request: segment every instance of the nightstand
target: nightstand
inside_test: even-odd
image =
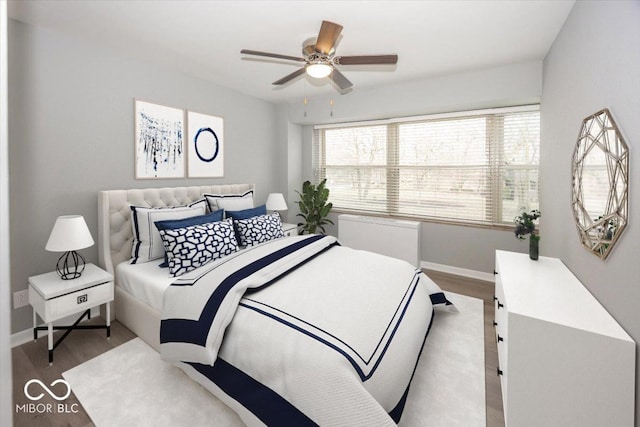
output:
[[[92,264],[87,264],[81,277],[70,280],[62,280],[56,271],[35,276],[29,277],[29,302],[33,308],[34,341],[38,339],[38,330],[48,330],[48,350],[49,364],[53,364],[53,351],[68,335],[73,329],[107,329],[107,340],[110,336],[110,303],[114,298],[114,287],[113,276],[109,273]],[[106,325],[78,325],[85,318],[90,319],[90,309],[106,303]],[[59,319],[83,312],[72,326],[53,326],[53,322]],[[53,330],[67,330],[60,338],[53,344]],[[41,317],[47,326],[37,326],[36,313]]]
[[[282,226],[285,236],[296,236],[300,233],[298,233],[298,228],[296,224],[286,223],[282,223]]]

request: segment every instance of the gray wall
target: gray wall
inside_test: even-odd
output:
[[[638,256],[640,252],[640,156],[640,1],[623,1],[619,2],[577,2],[544,62],[542,108],[541,187],[541,228],[544,239],[540,241],[542,253],[561,258],[565,263],[631,336],[636,342],[640,342],[640,264]],[[609,108],[624,136],[630,151],[629,226],[605,262],[601,260],[581,247],[573,222],[570,205],[571,159],[582,120],[605,107]],[[640,392],[636,390],[636,426],[640,418]],[[636,388],[640,383],[640,372],[636,366]]]
[[[302,102],[289,104],[289,121],[304,125],[302,135],[302,179],[312,179],[312,154],[311,149],[313,130],[311,124],[366,120],[444,112],[539,103],[542,89],[542,62],[530,62],[404,83],[400,85],[360,89],[344,96],[334,95],[334,115],[330,118],[329,107],[330,96],[318,96],[309,99],[306,118]],[[421,252],[423,261],[487,273],[493,272],[496,249],[524,252],[528,251],[527,242],[517,240],[511,230],[497,230],[423,222]],[[331,228],[330,233],[337,235],[337,215],[331,215],[336,227]]]
[[[8,99],[7,92],[8,82],[7,73],[8,45],[7,41],[8,29],[7,2],[2,1],[0,5],[0,426],[12,426],[12,351],[10,345],[10,317],[11,313],[10,282],[9,201],[8,149]]]
[[[44,248],[56,217],[65,214],[83,214],[95,239],[97,235],[97,191],[105,189],[154,187],[247,182],[257,184],[257,202],[263,202],[269,192],[285,190],[281,172],[286,145],[277,142],[276,107],[272,104],[211,83],[198,79],[59,34],[10,20],[9,31],[9,132],[11,219],[11,292],[27,289],[27,277],[53,270],[59,254],[46,252]],[[215,179],[134,180],[134,98],[223,117],[225,121],[225,178]],[[12,329],[14,333],[31,327],[31,308],[12,310]],[[97,262],[97,246],[82,251],[88,262]]]

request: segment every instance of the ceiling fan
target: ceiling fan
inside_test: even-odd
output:
[[[274,82],[273,85],[282,85],[305,73],[314,78],[323,78],[328,76],[342,91],[354,86],[335,66],[392,64],[397,64],[398,55],[339,56],[335,56],[335,45],[343,28],[341,25],[327,21],[323,21],[317,38],[311,38],[304,41],[302,51],[303,57],[297,57],[245,49],[241,50],[241,54],[253,55],[302,62],[305,66]]]

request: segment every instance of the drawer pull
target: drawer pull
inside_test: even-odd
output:
[[[494,301],[498,301],[497,295],[496,297],[494,294],[493,299]]]
[[[497,337],[497,341],[499,342],[503,342],[504,340],[505,339],[498,334]]]
[[[493,325],[495,328],[498,324],[494,319],[493,324]]]
[[[502,308],[505,306],[498,301],[498,304],[497,305],[498,309]]]
[[[503,371],[499,369],[501,368],[497,367],[497,374],[498,376],[502,376],[503,375]]]
[[[493,273],[494,275],[498,275],[498,272],[494,269]]]

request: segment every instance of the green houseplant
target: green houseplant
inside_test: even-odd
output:
[[[319,184],[314,185],[309,181],[304,182],[302,188],[302,193],[296,191],[300,196],[298,203],[300,213],[296,215],[302,217],[304,222],[298,224],[301,229],[302,234],[312,234],[318,232],[325,233],[325,225],[329,224],[333,225],[334,223],[326,217],[327,217],[332,208],[332,203],[328,202],[329,190],[326,186],[326,179],[323,179]]]
[[[517,238],[523,240],[527,234],[530,235],[529,243],[529,257],[533,260],[537,260],[539,255],[539,243],[540,237],[538,233],[536,235],[535,222],[541,215],[540,210],[532,210],[530,213],[524,212],[519,216],[514,219],[515,224],[516,226],[514,231]]]

